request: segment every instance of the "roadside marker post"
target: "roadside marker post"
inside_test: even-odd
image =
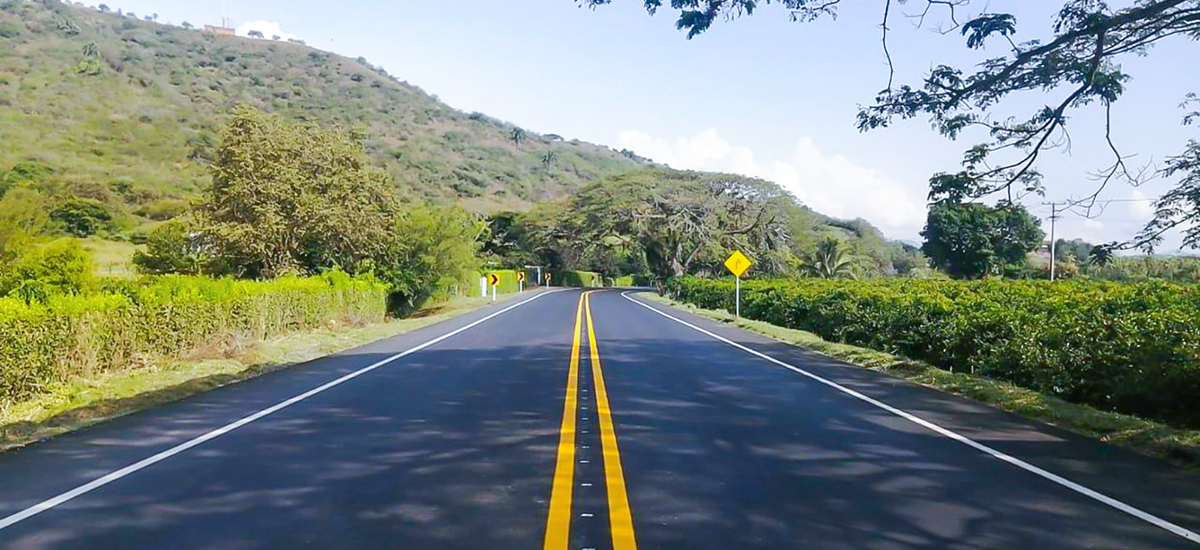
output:
[[[490,273],[486,276],[491,287],[491,298],[493,302],[496,301],[497,295],[497,287],[499,280],[498,274],[494,273]]]
[[[517,274],[517,279],[519,286],[519,292],[524,292],[524,283],[526,279],[526,273],[523,271],[519,271]]]
[[[733,253],[725,262],[724,264],[731,273],[735,275],[735,316],[740,318],[740,280],[742,275],[754,264],[748,257],[739,250]]]

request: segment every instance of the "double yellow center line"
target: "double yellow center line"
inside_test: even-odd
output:
[[[568,550],[573,496],[574,488],[578,399],[578,385],[582,330],[585,319],[595,391],[609,509],[609,522],[613,550],[637,550],[630,510],[611,411],[605,386],[590,305],[590,291],[581,295],[577,306],[559,445],[544,542],[544,550]]]

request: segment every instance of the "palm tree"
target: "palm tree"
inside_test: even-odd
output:
[[[804,255],[802,270],[807,276],[826,279],[839,278],[855,278],[854,265],[854,260],[847,252],[839,240],[832,238],[826,238],[818,244],[814,253]]]
[[[1107,265],[1113,261],[1113,251],[1111,247],[1101,245],[1097,245],[1092,248],[1089,255],[1089,265],[1100,267]]]
[[[520,128],[515,127],[510,131],[509,138],[514,144],[519,149],[521,142],[525,140],[526,136],[526,131]]]
[[[557,151],[552,150],[545,153],[541,160],[547,172],[551,170],[558,157]]]

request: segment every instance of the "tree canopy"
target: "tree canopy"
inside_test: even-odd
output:
[[[921,234],[924,238],[922,249],[934,265],[956,278],[975,278],[1000,274],[1005,267],[1018,267],[1024,264],[1027,254],[1041,245],[1044,237],[1039,220],[1031,216],[1023,206],[1005,203],[993,207],[978,203],[944,202],[933,205],[930,209],[925,228]]]
[[[1148,53],[1151,46],[1171,36],[1200,40],[1200,0],[1138,0],[1117,8],[1099,0],[1065,0],[1052,21],[1050,36],[1017,43],[1018,22],[1014,14],[991,12],[984,0],[883,0],[879,2],[883,51],[892,65],[888,45],[891,21],[909,15],[920,27],[932,16],[948,20],[940,31],[962,35],[967,49],[978,50],[997,43],[1007,52],[969,68],[935,64],[920,84],[895,84],[890,69],[886,87],[858,113],[857,127],[864,131],[890,126],[896,119],[928,117],[936,131],[953,140],[971,129],[982,131],[988,138],[966,150],[961,167],[932,176],[930,198],[934,201],[976,199],[999,193],[1011,202],[1023,194],[1045,192],[1037,161],[1049,149],[1069,146],[1068,122],[1072,116],[1089,116],[1080,109],[1099,104],[1105,125],[1104,139],[1112,152],[1112,164],[1100,168],[1095,192],[1074,201],[1070,208],[1090,216],[1105,186],[1116,179],[1138,184],[1150,177],[1176,178],[1179,184],[1156,202],[1156,215],[1143,231],[1122,246],[1152,249],[1168,230],[1183,229],[1183,246],[1200,248],[1200,141],[1191,140],[1156,170],[1140,170],[1127,165],[1128,155],[1118,149],[1111,133],[1111,112],[1131,77],[1121,69],[1120,60]],[[755,13],[760,4],[780,4],[792,20],[803,22],[836,17],[841,0],[672,0],[670,7],[680,12],[675,25],[691,39],[707,31],[719,20]],[[1025,113],[1006,112],[1002,104],[1008,97],[1031,91],[1054,97],[1053,101]],[[664,7],[663,0],[643,0],[651,14]],[[1183,113],[1184,124],[1200,121],[1200,111]],[[576,0],[592,8],[613,0]],[[1194,92],[1181,99],[1186,107],[1199,101]],[[966,19],[962,13],[971,6],[983,10]],[[901,5],[913,8],[900,14]]]
[[[733,249],[740,249],[757,258],[756,273],[782,273],[793,257],[792,221],[806,214],[793,198],[775,184],[741,176],[653,169],[607,178],[591,184],[563,203],[551,204],[525,215],[496,217],[492,222],[493,239],[484,249],[501,255],[532,251],[537,259],[557,268],[564,266],[598,271],[607,275],[632,274],[666,277],[699,273],[720,273],[721,263]]]
[[[198,210],[199,225],[219,257],[230,264],[224,271],[254,278],[276,276],[291,271],[313,272],[336,265],[351,270],[363,259],[379,254],[389,229],[389,220],[395,209],[389,177],[371,164],[362,145],[351,139],[349,132],[340,128],[327,129],[311,124],[293,123],[242,105],[234,110],[211,168],[214,180]]]

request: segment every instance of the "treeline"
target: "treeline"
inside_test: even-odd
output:
[[[885,276],[908,272],[926,264],[917,250],[888,241],[865,221],[835,221],[810,211],[775,183],[736,175],[649,169],[597,180],[565,200],[545,203],[528,212],[499,214],[490,218],[488,238],[482,249],[488,259],[507,265],[547,265],[554,271],[574,269],[596,272],[612,279],[627,277],[645,281],[660,281],[683,275],[712,275],[724,272],[722,264],[732,250],[741,250],[756,259],[755,274],[781,276],[823,272],[860,277]]]
[[[925,361],[950,371],[979,373],[1074,402],[1200,428],[1200,413],[1195,406],[1200,384],[1200,288],[1159,281],[1125,284],[1091,281],[931,281],[894,279],[873,281],[763,280],[743,282],[742,311],[744,316],[781,326],[810,331],[830,340],[860,345]],[[733,310],[733,281],[680,277],[668,283],[669,294],[704,308]]]

